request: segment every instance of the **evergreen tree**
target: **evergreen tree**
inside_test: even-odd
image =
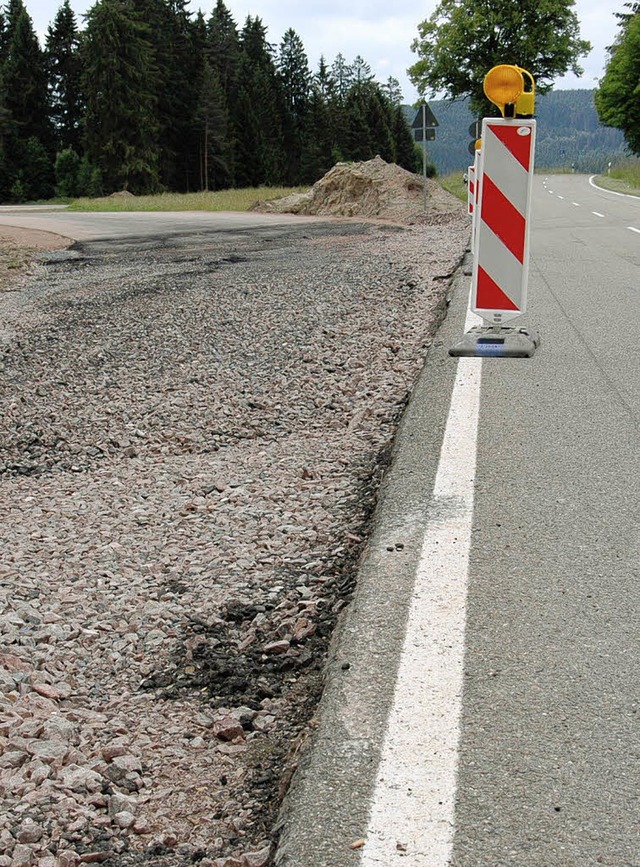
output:
[[[353,85],[357,85],[364,84],[373,81],[374,77],[370,65],[366,62],[362,56],[358,55],[350,67]]]
[[[80,164],[80,159],[76,151],[71,148],[66,148],[57,154],[55,165],[55,175],[56,183],[55,194],[59,197],[74,197],[78,195],[78,175]]]
[[[339,101],[345,100],[354,80],[352,67],[348,65],[343,55],[340,52],[336,57],[331,68],[331,78],[334,84],[334,97]]]
[[[13,197],[19,201],[30,201],[51,198],[54,190],[53,185],[54,175],[52,162],[50,157],[40,140],[35,137],[30,137],[21,148],[21,165],[16,174],[12,189]]]
[[[418,172],[421,168],[418,163],[414,137],[406,118],[405,114],[401,105],[395,105],[393,112],[392,129],[395,151],[395,162],[400,166],[411,172]]]
[[[630,10],[629,14],[617,13],[621,30],[615,43],[610,49],[610,57],[606,67],[605,74],[595,95],[595,103],[599,118],[602,124],[622,130],[629,149],[640,157],[640,3],[629,4],[625,4]]]
[[[48,29],[45,53],[49,84],[51,112],[57,149],[72,149],[77,153],[80,149],[80,128],[83,110],[80,86],[81,72],[81,63],[79,53],[79,45],[80,39],[75,16],[68,0],[64,0],[52,25]]]
[[[391,104],[395,106],[401,105],[403,101],[403,96],[399,81],[394,77],[389,77],[384,85],[381,86],[381,89]]]
[[[8,9],[6,36],[6,50],[2,73],[6,109],[11,115],[15,140],[24,144],[31,138],[37,138],[48,151],[53,145],[49,113],[46,70],[43,55],[29,15],[21,0],[11,0]]]
[[[327,103],[331,99],[334,94],[335,88],[335,83],[330,70],[326,63],[324,56],[320,56],[318,70],[314,78],[313,84],[321,98]]]
[[[233,186],[236,180],[236,159],[238,142],[242,132],[239,107],[240,91],[240,80],[242,60],[239,33],[234,19],[222,0],[217,0],[208,25],[207,56],[212,69],[216,72],[222,93],[227,120],[226,144],[228,180],[229,185]]]
[[[240,186],[250,186],[282,183],[285,177],[287,160],[283,137],[283,126],[287,118],[287,109],[282,88],[273,59],[273,49],[266,40],[266,29],[260,19],[248,17],[241,35],[241,68],[236,130],[238,138],[236,180]]]
[[[289,29],[282,39],[278,59],[278,70],[287,112],[283,116],[283,125],[284,147],[287,159],[285,180],[288,184],[300,183],[303,138],[307,124],[312,76],[302,41],[293,29]]]
[[[82,47],[84,65],[83,90],[86,100],[85,132],[87,154],[91,163],[100,170],[106,190],[129,189],[133,192],[149,192],[158,188],[159,131],[157,117],[157,72],[154,49],[149,40],[149,27],[141,21],[132,4],[124,0],[99,0],[89,12]]]
[[[201,158],[200,167],[200,187],[205,190],[226,188],[230,183],[230,174],[228,124],[224,97],[217,73],[209,62],[205,60],[197,111],[197,119],[200,136],[199,145]]]
[[[203,58],[194,41],[195,32],[186,7],[186,0],[129,0],[138,19],[147,26],[146,39],[152,50],[154,73],[151,89],[155,103],[154,113],[157,124],[157,139],[159,147],[159,181],[161,186],[176,190],[183,190],[189,187],[189,154],[197,148],[197,140],[194,128]]]
[[[307,184],[312,184],[319,179],[331,168],[335,161],[333,151],[334,139],[333,135],[330,110],[319,86],[313,86],[311,93],[302,134],[302,149],[299,182]]]
[[[308,106],[312,76],[302,41],[293,29],[289,29],[284,35],[280,47],[278,62],[278,69],[283,84],[285,100],[298,125],[302,123]]]

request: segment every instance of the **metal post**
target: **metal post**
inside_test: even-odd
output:
[[[426,144],[427,138],[426,113],[426,103],[423,103],[422,108],[422,119],[423,123],[422,127],[423,139],[422,146],[423,144],[423,177],[424,185],[423,183],[424,197],[424,211],[427,212],[427,148]]]

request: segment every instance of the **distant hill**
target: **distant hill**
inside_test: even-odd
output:
[[[572,164],[578,172],[599,172],[605,169],[609,161],[615,161],[628,155],[621,131],[599,125],[593,99],[593,89],[553,91],[536,99],[537,138],[536,168],[570,168]],[[466,101],[429,100],[429,104],[439,123],[436,133],[436,140],[428,143],[428,159],[436,165],[439,175],[462,169],[469,165],[471,158],[467,148],[470,141],[469,126],[474,120]],[[411,122],[415,116],[415,109],[407,105],[404,110]]]

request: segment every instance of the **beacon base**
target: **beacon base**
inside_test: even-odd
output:
[[[495,357],[518,358],[532,357],[540,343],[540,337],[536,332],[521,328],[501,326],[476,326],[466,333],[461,341],[449,349],[449,355],[456,357]]]

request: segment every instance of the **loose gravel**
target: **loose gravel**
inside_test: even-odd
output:
[[[396,424],[445,308],[447,287],[468,239],[468,223],[460,209],[447,224],[402,228],[345,222],[303,223],[301,228],[142,241],[85,243],[45,259],[11,297],[0,296],[3,341],[0,347],[0,867],[72,867],[81,863],[263,867],[270,862],[271,830],[322,688],[322,668],[335,617],[349,599]]]

